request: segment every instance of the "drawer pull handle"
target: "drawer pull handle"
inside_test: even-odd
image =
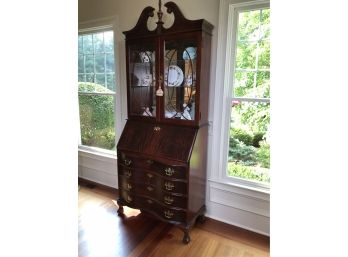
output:
[[[127,159],[126,160],[125,158],[124,163],[126,166],[130,166],[132,162],[131,160]]]
[[[147,160],[147,162],[146,160],[147,164],[153,164],[155,162],[152,160]]]
[[[133,199],[128,195],[126,199],[127,202],[129,203],[133,201]]]
[[[154,129],[154,131],[160,131],[162,129],[158,126],[155,126]]]
[[[170,191],[174,189],[175,187],[173,183],[171,182],[167,182],[169,181],[165,182],[165,186],[166,190]]]
[[[127,189],[130,190],[132,189],[132,185],[128,183],[127,184]]]
[[[147,202],[150,204],[154,203],[153,202],[152,200],[148,199],[147,198]]]
[[[170,168],[166,168],[165,170],[165,174],[168,176],[172,176],[175,172],[175,170],[169,167]]]
[[[154,190],[154,188],[150,186],[147,186],[147,190],[150,191],[150,192]]]
[[[130,178],[132,176],[132,172],[130,170],[126,170],[124,173],[126,177]]]
[[[169,210],[167,210],[164,212],[164,216],[169,219],[171,219],[173,217],[174,213]]]
[[[170,205],[174,202],[174,199],[173,198],[169,196],[165,196],[164,199],[164,203]]]
[[[147,176],[150,180],[153,176],[153,174],[149,173],[147,173]]]

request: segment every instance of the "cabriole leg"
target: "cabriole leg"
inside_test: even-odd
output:
[[[190,242],[189,229],[184,229],[184,234],[182,242],[185,244],[188,244]]]

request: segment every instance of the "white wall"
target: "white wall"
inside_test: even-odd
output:
[[[209,135],[210,145],[208,161],[207,200],[207,216],[231,224],[264,234],[269,235],[269,194],[239,187],[235,185],[227,185],[217,180],[215,175],[217,172],[215,167],[219,166],[212,157],[211,144],[215,130],[211,129]],[[122,31],[129,30],[134,27],[143,8],[147,6],[154,6],[157,11],[158,4],[158,0],[146,0],[142,1],[136,0],[79,0],[79,23],[106,17],[114,16],[118,16],[119,28],[117,35],[117,49],[120,60],[120,67],[119,67],[122,99],[126,99],[125,56],[125,43]],[[219,0],[174,0],[181,10],[187,19],[205,19],[214,25],[212,43],[210,93],[210,111],[209,116],[213,127],[219,126],[213,122],[215,94],[216,88],[224,85],[215,85],[216,64],[219,12]],[[79,176],[87,179],[113,187],[117,187],[117,173],[116,160],[105,157],[93,157],[93,155],[79,152]],[[126,116],[126,102],[122,101],[121,106],[122,114],[120,127],[122,128],[125,122]],[[220,111],[215,109],[215,113]]]

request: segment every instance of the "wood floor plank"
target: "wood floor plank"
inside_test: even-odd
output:
[[[182,243],[183,232],[179,228],[166,223],[161,222],[139,211],[126,207],[124,208],[125,218],[121,218],[117,214],[118,207],[116,202],[117,194],[117,190],[98,186],[91,186],[87,183],[81,183],[79,191],[79,200],[78,204],[79,214],[78,246],[79,250],[79,257],[269,257],[269,238],[213,220],[209,219],[203,224],[196,224],[190,231],[191,242],[187,245]]]

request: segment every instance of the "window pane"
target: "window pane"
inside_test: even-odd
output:
[[[86,82],[93,82],[93,84],[95,80],[94,77],[95,77],[94,74],[86,74]]]
[[[85,72],[88,73],[94,73],[94,56],[92,55],[85,55]]]
[[[269,38],[270,36],[270,9],[263,9],[261,15],[261,38]]]
[[[266,41],[260,41],[259,44],[258,69],[269,69],[270,67],[270,42],[265,40]]]
[[[232,103],[229,146],[228,161],[228,168],[227,172],[228,176],[234,176],[246,179],[269,183],[270,181],[269,171],[270,165],[270,147],[269,143],[268,130],[270,119],[270,103],[244,102],[233,101]]]
[[[78,82],[85,82],[85,75],[78,75]]]
[[[235,72],[234,91],[234,96],[239,97],[254,97],[254,78],[255,72],[237,71]]]
[[[114,69],[114,55],[112,54],[106,54],[106,72],[112,72],[116,71]]]
[[[257,74],[257,76],[255,96],[259,98],[270,98],[270,72],[268,71],[259,71]]]
[[[98,33],[93,35],[93,41],[95,52],[96,53],[103,53],[104,51],[104,50],[103,33]]]
[[[259,39],[259,34],[260,14],[260,10],[254,10],[256,11],[251,11],[243,12],[239,13],[238,32],[238,40],[249,41],[254,41]]]
[[[113,92],[117,91],[115,89],[115,78],[114,74],[107,74],[107,88],[113,91]]]
[[[95,83],[105,86],[106,85],[105,82],[105,74],[96,74],[96,78]]]
[[[107,32],[104,33],[105,48],[105,52],[109,52],[113,53],[114,49],[113,32],[111,31]]]
[[[93,52],[93,44],[92,35],[83,35],[83,50],[85,54],[92,54]]]
[[[79,55],[78,58],[78,73],[83,73],[84,71],[84,59],[83,55]]]
[[[96,73],[104,73],[105,69],[105,55],[103,54],[99,54],[95,56],[95,69]]]
[[[236,67],[237,68],[252,69],[256,69],[256,65],[257,43],[247,43],[239,42],[237,45]]]
[[[115,150],[115,143],[114,104],[114,96],[106,95],[79,95],[79,103],[81,134],[81,138],[82,144],[88,146],[97,147],[110,150]]]
[[[78,39],[78,54],[83,54],[83,36],[79,36]]]

